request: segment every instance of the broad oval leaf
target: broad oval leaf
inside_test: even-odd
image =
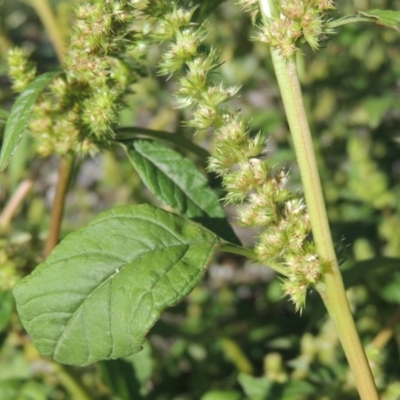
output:
[[[9,114],[5,128],[3,143],[0,154],[0,171],[3,171],[7,166],[12,156],[15,152],[21,139],[23,132],[25,129],[37,98],[40,93],[56,75],[60,74],[60,71],[45,73],[39,76],[32,82],[28,86],[18,97],[12,107]]]
[[[86,227],[70,234],[60,243],[46,261],[35,269],[31,275],[21,280],[15,287],[13,292],[21,321],[40,353],[63,363],[84,366],[100,360],[119,358],[139,351],[147,333],[165,308],[175,304],[192,290],[202,277],[214,253],[222,243],[219,237],[200,225],[174,214],[146,205],[136,206],[122,206],[101,214]]]
[[[229,242],[241,244],[227,221],[225,212],[215,192],[209,187],[206,179],[191,160],[158,142],[146,140],[135,140],[128,145],[128,156],[146,186],[158,197],[167,204],[177,210],[185,216],[202,224]]]

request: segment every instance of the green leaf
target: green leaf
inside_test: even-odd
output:
[[[273,385],[273,382],[264,377],[256,378],[250,375],[244,373],[240,373],[237,378],[239,383],[242,387],[248,399],[255,400],[266,400],[270,392]]]
[[[14,300],[11,291],[0,292],[0,332],[4,330],[7,326],[12,314],[12,312],[14,308]]]
[[[221,344],[222,350],[226,358],[233,363],[238,371],[251,375],[254,373],[253,367],[250,360],[244,352],[237,343],[233,340],[225,337],[226,338],[221,338]]]
[[[224,390],[211,390],[213,391],[209,391],[202,396],[200,400],[241,400],[242,398],[240,393],[236,391]]]
[[[116,141],[123,142],[130,142],[137,139],[143,138],[150,139],[154,139],[169,143],[184,149],[196,155],[200,159],[204,162],[210,157],[210,155],[207,150],[197,145],[183,136],[179,134],[165,131],[155,130],[150,129],[141,127],[121,127],[115,130],[116,136]]]
[[[383,286],[380,295],[386,302],[391,303],[400,304],[400,279],[399,274],[396,274],[393,278],[393,282],[389,282],[387,285]]]
[[[22,380],[7,380],[5,381],[0,381],[0,398],[3,400],[45,400],[50,398],[50,389],[43,384],[33,381],[29,381],[25,382]]]
[[[359,11],[358,13],[366,17],[375,19],[377,24],[385,26],[396,30],[400,30],[400,11],[388,10],[373,9],[366,11]]]
[[[15,400],[17,397],[21,387],[22,387],[23,383],[23,382],[15,380],[11,381],[0,381],[0,398],[4,400]]]
[[[4,137],[0,155],[0,171],[3,171],[7,166],[12,156],[17,148],[27,124],[37,98],[40,93],[56,75],[60,74],[62,72],[59,71],[55,72],[49,72],[41,75],[36,78],[19,96],[12,107],[5,127]]]
[[[225,212],[215,192],[209,187],[206,179],[193,162],[175,151],[160,143],[147,140],[132,141],[127,147],[129,158],[146,186],[158,197],[167,204],[177,210],[185,216],[202,224],[226,240],[236,244],[240,243],[227,221]]]
[[[246,399],[255,400],[273,400],[277,399],[284,400],[293,400],[308,399],[311,395],[315,393],[315,388],[309,383],[305,381],[296,381],[296,380],[280,383],[272,381],[266,377],[261,377],[257,378],[243,373],[238,374],[238,382],[242,387],[246,395]]]
[[[299,381],[293,380],[279,385],[275,384],[275,386],[279,386],[278,390],[275,389],[270,398],[272,400],[279,398],[281,400],[296,400],[313,398],[317,391],[312,384],[306,381]],[[278,394],[278,396],[275,395]]]
[[[143,398],[140,393],[140,386],[133,369],[130,364],[122,359],[110,360],[100,362],[99,364],[101,371],[102,381],[109,389],[109,390],[113,395],[113,399],[119,400],[126,399],[141,399]]]
[[[46,261],[37,267],[31,275],[21,280],[13,290],[18,312],[22,322],[40,353],[66,364],[87,365],[99,360],[120,358],[139,351],[147,333],[165,308],[173,305],[189,293],[201,279],[213,255],[221,244],[220,238],[200,225],[174,214],[147,205],[118,207],[102,214],[92,221],[88,226],[70,234],[60,243]]]
[[[149,389],[147,384],[153,373],[154,361],[153,363],[150,344],[147,340],[143,346],[143,350],[136,354],[116,360],[109,360],[99,363],[101,369],[102,381],[110,390],[115,399],[141,399],[148,395]]]
[[[3,109],[0,109],[0,121],[6,121],[8,119],[9,113],[9,112]]]

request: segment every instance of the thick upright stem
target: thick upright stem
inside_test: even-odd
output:
[[[49,235],[47,239],[45,250],[45,256],[47,257],[58,243],[65,202],[65,198],[67,191],[74,161],[74,154],[68,154],[60,159],[59,169],[59,173],[53,207],[52,211]]]
[[[311,135],[305,111],[294,59],[285,59],[275,50],[271,50],[272,58],[289,125],[291,132],[301,176],[314,239],[319,255],[326,265],[321,281],[316,287],[322,298],[330,316],[334,322],[345,353],[356,380],[357,387],[362,400],[379,400],[373,377],[363,348],[358,335],[345,292],[332,241],[320,179],[316,162]]]

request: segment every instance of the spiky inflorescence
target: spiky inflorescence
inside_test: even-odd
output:
[[[54,153],[64,154],[71,151],[78,153],[92,153],[113,138],[113,128],[118,120],[118,113],[123,103],[123,97],[129,89],[130,84],[137,80],[140,60],[143,53],[136,45],[132,25],[140,12],[127,0],[112,1],[108,0],[92,0],[75,6],[70,42],[65,53],[64,74],[54,80],[40,97],[30,120],[29,130],[37,140],[39,154],[46,155]],[[21,80],[17,76],[18,66],[23,65],[19,51],[13,50],[8,59],[10,74],[14,81],[14,88],[20,92],[25,86],[16,84]],[[34,72],[26,73],[30,81],[34,78]]]
[[[171,75],[184,67],[185,74],[180,77],[177,98],[179,107],[190,107],[192,111],[192,119],[186,124],[198,131],[212,128],[214,136],[214,150],[209,162],[208,169],[222,176],[224,186],[227,192],[225,202],[238,205],[238,223],[244,226],[262,228],[255,249],[259,260],[271,266],[283,274],[283,289],[295,304],[297,310],[301,310],[304,305],[307,288],[317,283],[322,269],[314,244],[309,239],[311,229],[304,203],[286,188],[288,177],[285,171],[274,172],[264,156],[266,140],[262,133],[252,136],[246,123],[240,113],[228,111],[223,105],[239,92],[240,86],[227,86],[217,81],[215,71],[220,65],[219,53],[213,48],[207,51],[201,50],[206,46],[201,46],[206,36],[206,24],[197,25],[190,21],[194,10],[179,6],[177,2],[158,2],[159,8],[154,2],[142,11],[150,16],[155,16],[153,29],[149,33],[152,39],[168,43],[159,68],[160,74]],[[254,4],[249,4],[249,9],[254,11]]]
[[[261,6],[264,16],[259,23],[258,31],[254,38],[255,40],[263,42],[280,52],[286,58],[291,57],[299,48],[300,39],[304,39],[310,46],[313,50],[317,50],[321,42],[325,39],[326,35],[333,33],[327,26],[326,12],[335,8],[332,0],[287,0],[283,1],[267,0],[237,0],[244,11],[249,12],[254,22]],[[258,8],[255,3],[259,3]]]
[[[28,85],[35,77],[36,73],[36,68],[34,64],[28,60],[28,54],[22,49],[18,48],[14,48],[9,51],[8,57],[9,75],[12,82],[12,88],[16,93],[23,91]]]

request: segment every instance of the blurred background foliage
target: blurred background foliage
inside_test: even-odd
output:
[[[39,159],[31,152],[32,140],[27,134],[7,171],[0,175],[0,211],[21,182],[29,182],[32,187],[10,225],[3,228],[0,239],[0,399],[138,399],[175,400],[358,399],[356,391],[333,326],[327,318],[319,298],[310,292],[305,311],[300,316],[282,295],[278,281],[268,268],[231,255],[221,254],[214,260],[201,285],[184,301],[166,312],[150,333],[142,352],[124,359],[100,363],[86,368],[66,368],[40,357],[21,328],[10,291],[15,282],[41,262],[56,177],[57,158]],[[305,101],[314,138],[333,236],[343,263],[342,268],[357,326],[371,361],[382,399],[393,400],[400,396],[400,159],[400,33],[371,24],[360,23],[340,27],[317,54],[305,47],[298,60]],[[291,188],[301,191],[301,183],[267,48],[248,39],[252,32],[251,22],[232,1],[198,1],[197,21],[209,18],[209,41],[221,50],[220,78],[229,83],[243,85],[241,96],[229,105],[245,114],[255,132],[261,130],[270,137],[268,147],[271,163],[291,169]],[[101,211],[120,204],[149,202],[163,207],[144,187],[128,161],[117,151],[109,151],[92,158],[79,160],[67,200],[63,235],[85,224]],[[16,45],[26,48],[42,73],[59,67],[56,56],[38,17],[28,1],[0,0],[0,106],[8,111],[13,102],[5,59],[8,49]],[[182,121],[191,117],[188,112],[174,108],[174,81],[157,76],[157,64],[162,48],[150,47],[148,55],[149,76],[135,86],[121,115],[121,125],[176,131],[192,139],[191,131],[182,127]],[[373,8],[400,10],[397,0],[341,0],[335,17]],[[67,38],[73,1],[52,0],[61,31]],[[243,243],[251,247],[253,232],[235,228]],[[199,144],[211,150],[212,136],[205,135],[192,138]],[[0,141],[5,122],[0,119]],[[234,210],[228,209],[228,213],[234,224]]]

